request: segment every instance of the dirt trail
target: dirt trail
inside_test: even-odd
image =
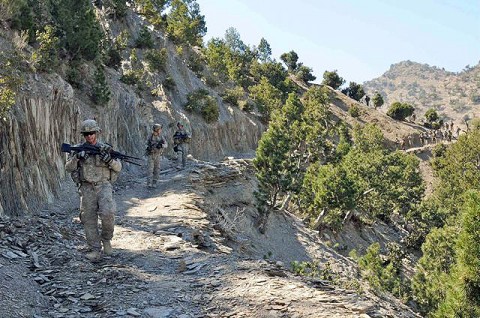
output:
[[[315,244],[315,238],[292,220],[272,218],[271,231],[281,230],[284,236],[279,238],[275,231],[263,237],[253,229],[240,228],[240,224],[248,224],[248,215],[238,216],[239,211],[250,211],[247,206],[252,198],[251,180],[239,168],[249,166],[232,160],[227,164],[212,164],[195,161],[185,170],[176,170],[167,159],[163,164],[162,180],[156,189],[146,189],[144,178],[132,178],[119,184],[114,195],[118,210],[115,233],[113,241],[114,255],[94,265],[84,258],[85,245],[75,200],[67,199],[71,194],[66,193],[64,201],[59,202],[38,219],[12,226],[0,228],[6,235],[0,236],[0,283],[1,307],[5,309],[1,317],[155,317],[159,318],[218,317],[416,317],[402,305],[395,305],[367,294],[360,296],[353,290],[345,290],[326,280],[310,279],[295,275],[289,271],[290,265],[280,261],[264,259],[265,251],[285,260],[311,257],[306,249],[320,250],[321,246]],[[19,280],[36,281],[29,289],[17,290]],[[12,238],[28,237],[27,243],[16,246],[15,239],[7,241],[8,234]],[[324,251],[316,257],[334,261],[337,256]],[[17,305],[5,297],[8,293],[15,294]],[[18,275],[13,278],[11,268],[19,266]],[[46,237],[35,236],[36,231],[49,232]],[[8,257],[9,253],[20,255],[23,250],[24,256]],[[2,276],[2,270],[11,277]],[[239,224],[229,224],[233,219]],[[29,240],[33,234],[37,240]]]

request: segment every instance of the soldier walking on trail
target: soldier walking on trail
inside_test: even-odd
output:
[[[185,168],[186,164],[186,158],[188,154],[189,148],[189,143],[191,138],[190,134],[186,132],[182,123],[178,122],[177,125],[177,130],[174,134],[173,136],[174,144],[174,151],[177,152],[179,161],[181,157],[182,168]],[[176,168],[180,168],[179,164]]]
[[[365,95],[365,101],[367,106],[369,106],[370,97],[367,95]]]
[[[111,240],[113,236],[114,228],[114,216],[116,207],[112,194],[112,184],[116,179],[122,167],[120,160],[113,159],[110,154],[112,147],[108,144],[98,141],[98,135],[101,131],[96,121],[90,119],[83,122],[81,126],[81,131],[86,143],[77,145],[78,148],[84,145],[91,145],[96,146],[99,150],[99,154],[90,154],[86,151],[72,152],[69,156],[66,163],[66,171],[71,172],[73,176],[77,176],[75,181],[79,184],[80,202],[80,219],[84,229],[87,243],[90,249],[86,256],[91,262],[99,261],[101,257],[102,245],[104,254],[111,255],[112,251]],[[98,223],[98,217],[101,221],[101,227],[99,232]]]
[[[159,179],[160,169],[160,160],[163,153],[163,149],[167,147],[167,143],[165,139],[162,135],[162,126],[159,124],[154,124],[152,128],[152,132],[148,138],[147,141],[146,155],[148,156],[148,168],[147,187],[151,188],[155,187]]]

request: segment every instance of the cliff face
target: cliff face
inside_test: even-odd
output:
[[[39,206],[39,203],[52,201],[59,187],[59,182],[64,176],[64,156],[60,153],[59,140],[68,140],[76,131],[71,127],[76,127],[78,118],[78,112],[73,105],[73,89],[56,75],[41,81],[34,81],[24,86],[24,91],[20,92],[15,106],[11,111],[10,118],[0,126],[0,215],[21,215]]]
[[[164,124],[164,134],[170,144],[164,155],[169,156],[174,155],[171,143],[176,121],[181,120],[192,133],[191,152],[194,158],[205,160],[216,160],[228,155],[251,153],[255,150],[264,127],[258,120],[238,109],[223,104],[221,99],[217,93],[204,85],[176,54],[173,46],[165,41],[163,45],[168,49],[167,71],[176,83],[175,89],[168,94],[164,92],[154,96],[145,92],[139,92],[120,81],[121,71],[107,68],[105,72],[112,96],[107,105],[94,105],[90,100],[88,90],[76,90],[58,74],[25,74],[26,81],[17,95],[16,104],[11,110],[7,121],[0,124],[0,216],[14,216],[27,214],[41,207],[43,203],[52,202],[59,193],[63,182],[69,178],[64,169],[66,154],[60,152],[60,145],[64,142],[74,144],[82,141],[79,128],[82,121],[91,118],[95,118],[103,130],[100,135],[100,139],[113,145],[115,150],[142,158],[145,147],[145,141],[153,123],[158,122]],[[184,112],[183,106],[188,93],[198,88],[207,89],[220,105],[220,117],[217,122],[208,125],[200,116]],[[125,169],[137,173],[142,174],[146,168],[125,164]],[[86,73],[92,73],[92,65],[85,64]]]

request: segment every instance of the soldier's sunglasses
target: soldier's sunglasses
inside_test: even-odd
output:
[[[83,132],[82,134],[84,137],[92,135],[96,133],[97,132]]]

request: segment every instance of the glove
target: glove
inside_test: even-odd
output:
[[[101,153],[110,153],[112,149],[112,146],[111,146],[107,144],[103,144],[99,149]]]
[[[89,156],[89,154],[84,151],[81,151],[77,153],[76,156],[77,159],[81,159],[86,160]]]
[[[107,164],[110,164],[113,159],[112,159],[111,155],[107,152],[99,154],[101,155],[101,160]]]

